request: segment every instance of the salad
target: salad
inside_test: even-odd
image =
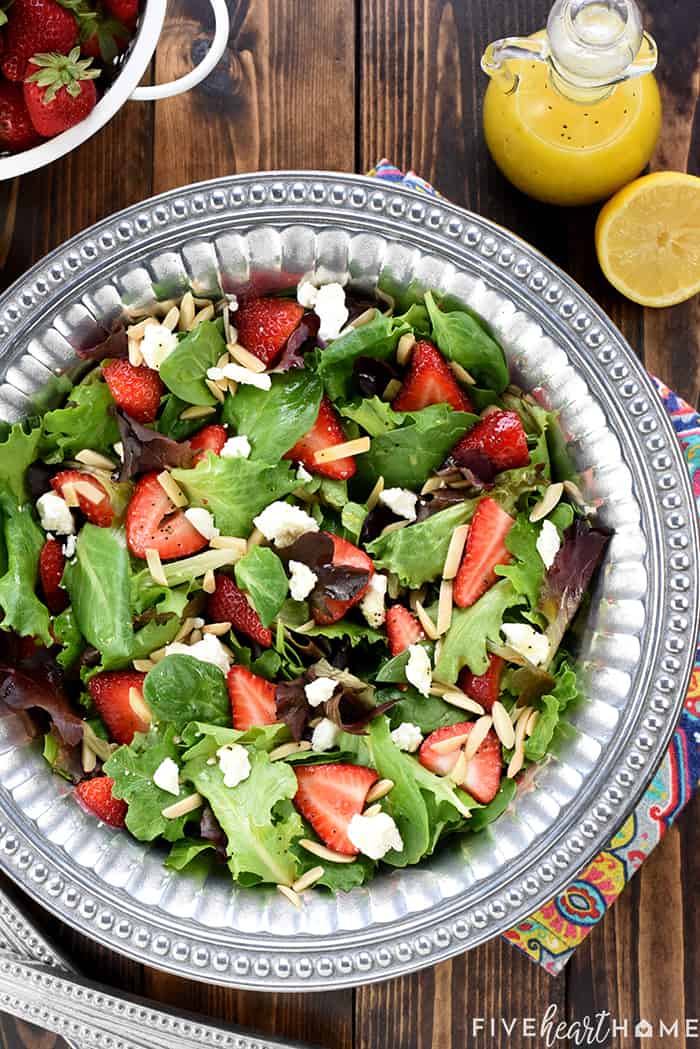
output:
[[[343,892],[370,879],[380,867],[416,865],[449,837],[476,833],[503,812],[515,794],[517,774],[549,753],[562,715],[579,699],[579,685],[566,638],[610,536],[595,525],[572,474],[555,415],[511,384],[502,348],[478,317],[430,293],[402,313],[384,293],[369,302],[340,285],[304,281],[285,294],[203,300],[188,292],[118,324],[99,344],[80,351],[88,369],[59,408],[7,429],[0,453],[0,700],[13,711],[31,711],[50,767],[74,785],[75,802],[107,824],[126,828],[137,840],[167,843],[167,866],[179,870],[224,863],[240,885],[273,884],[296,905],[311,885]]]

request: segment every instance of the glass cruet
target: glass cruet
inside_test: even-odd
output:
[[[661,102],[653,71],[657,62],[657,47],[652,37],[643,30],[640,13],[634,0],[557,0],[549,13],[546,29],[527,37],[510,37],[488,44],[480,65],[491,79],[485,95],[483,116],[485,137],[493,158],[506,177],[527,194],[554,204],[585,204],[606,198],[637,175],[648,163],[660,131]]]

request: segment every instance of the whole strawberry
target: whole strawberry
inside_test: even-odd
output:
[[[135,27],[138,15],[138,0],[103,0],[105,9],[115,18],[131,29]]]
[[[54,0],[14,0],[5,32],[4,47],[1,66],[6,78],[13,81],[23,81],[27,74],[29,61],[35,54],[53,51],[66,55],[78,41],[78,20],[72,12]]]
[[[32,124],[24,98],[22,86],[5,81],[0,81],[0,149],[15,153],[31,148],[41,142],[41,138]]]
[[[80,59],[80,50],[77,46],[67,56],[55,53],[34,55],[29,66],[29,74],[24,84],[24,95],[30,117],[35,128],[43,137],[52,137],[77,124],[91,112],[98,100],[93,79],[99,76],[99,70],[89,69],[92,59]]]
[[[97,14],[95,18],[84,21],[81,25],[81,55],[103,60],[108,65],[125,49],[131,37],[131,30],[120,21],[112,17],[107,17]]]

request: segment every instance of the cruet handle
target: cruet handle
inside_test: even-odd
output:
[[[537,38],[527,37],[508,37],[494,41],[487,46],[481,58],[481,68],[489,76],[499,82],[504,90],[511,92],[516,90],[519,78],[508,66],[508,59],[525,59],[546,62],[549,57],[549,49],[546,37]]]

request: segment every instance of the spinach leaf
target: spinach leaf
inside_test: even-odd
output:
[[[414,589],[441,575],[452,534],[456,527],[470,520],[476,505],[476,500],[469,500],[438,512],[425,520],[379,538],[368,544],[366,548],[375,563],[375,567],[398,575],[402,585]]]
[[[288,451],[312,428],[316,420],[323,391],[322,383],[316,374],[305,369],[295,369],[286,373],[273,375],[270,390],[264,391],[249,385],[239,386],[235,396],[228,395],[222,411],[222,421],[233,425],[237,433],[246,435],[251,443],[251,458],[275,464]]]
[[[454,608],[452,622],[444,638],[438,661],[435,667],[435,678],[447,684],[454,684],[463,666],[468,666],[471,672],[477,675],[485,673],[488,667],[487,642],[501,643],[500,630],[506,610],[523,602],[523,597],[517,594],[510,581],[504,579],[494,585],[468,609]]]
[[[517,788],[515,779],[503,778],[498,792],[492,801],[486,805],[474,808],[467,828],[473,832],[478,832],[501,815],[506,809],[515,796]],[[468,843],[463,847],[468,850]]]
[[[318,355],[318,372],[328,395],[332,401],[347,398],[356,359],[363,356],[386,359],[392,355],[402,334],[410,330],[407,324],[378,313],[372,321],[358,328],[353,329],[343,336],[335,340]]]
[[[44,543],[44,534],[33,519],[28,505],[19,506],[10,493],[0,488],[0,511],[2,515],[2,532],[7,561],[5,573],[0,577],[0,610],[3,614],[0,628],[14,631],[22,636],[38,636],[47,647],[53,644],[49,629],[49,611],[35,594],[38,575],[39,556]]]
[[[8,437],[0,446],[0,485],[9,491],[19,505],[23,504],[28,498],[25,476],[26,471],[29,466],[38,456],[38,447],[42,431],[40,426],[27,431],[22,423],[18,423],[11,427]]]
[[[78,535],[75,560],[66,566],[64,580],[70,595],[77,626],[86,640],[102,654],[103,668],[108,669],[125,665],[130,659],[133,637],[130,604],[129,556],[123,530],[99,527],[86,522]]]
[[[161,378],[169,390],[182,400],[191,405],[210,406],[218,403],[205,384],[207,370],[215,365],[225,351],[226,347],[218,322],[205,321],[182,338],[177,347],[164,361],[160,369]]]
[[[112,445],[120,439],[116,418],[109,410],[115,403],[105,382],[92,382],[77,386],[72,392],[66,406],[47,413],[43,418],[43,433],[40,445],[41,459],[50,464],[61,462],[65,458],[72,458],[81,450],[86,448],[113,455]]]
[[[211,422],[211,417],[207,419],[196,418],[181,420],[180,415],[189,406],[187,402],[173,394],[168,392],[161,400],[162,407],[160,415],[156,425],[158,432],[176,441],[183,441],[189,438],[202,428],[207,422]]]
[[[253,526],[253,518],[272,502],[285,497],[297,487],[298,483],[289,463],[268,464],[248,459],[226,459],[210,455],[193,469],[174,469],[171,475],[185,491],[192,505],[205,507],[214,515],[217,527],[226,535],[241,537],[248,536]]]
[[[288,581],[281,560],[270,548],[255,547],[235,564],[235,575],[238,585],[248,592],[263,625],[267,628],[281,609],[288,592]]]
[[[374,680],[381,683],[406,683],[405,669],[410,657],[410,652],[408,648],[397,655],[387,660],[380,668]],[[431,642],[421,642],[422,647],[424,647],[430,656],[432,656],[433,646]]]
[[[230,704],[223,673],[218,667],[184,654],[173,654],[165,657],[147,674],[144,684],[144,698],[158,719],[172,723],[178,732],[191,722],[197,720],[225,726],[231,722]]]
[[[432,695],[425,697],[409,686],[398,702],[388,713],[391,728],[397,728],[402,722],[409,722],[417,725],[425,735],[441,727],[459,723],[465,720],[466,715],[464,711],[448,704],[438,697]],[[378,695],[378,702],[383,702],[386,697],[383,692]]]
[[[342,510],[348,501],[347,481],[329,478],[323,478],[318,489],[319,499],[325,504],[335,510]]]
[[[470,314],[464,311],[443,312],[435,302],[431,292],[426,292],[425,301],[432,324],[434,337],[441,352],[450,360],[457,362],[474,377],[479,385],[501,393],[509,383],[508,369],[503,352],[500,346]]]
[[[191,814],[168,820],[161,811],[176,802],[175,796],[159,788],[153,781],[153,774],[167,757],[178,763],[178,750],[174,740],[177,731],[173,725],[154,726],[146,734],[136,733],[131,744],[119,747],[105,763],[104,772],[114,780],[113,795],[128,802],[126,826],[139,841],[151,841],[161,836],[171,842],[183,837],[185,824]],[[181,784],[178,797],[182,799],[192,793],[189,788]]]

